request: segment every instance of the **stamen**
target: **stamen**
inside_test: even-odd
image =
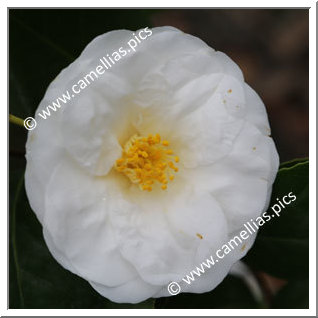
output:
[[[171,171],[178,172],[178,168],[173,164],[179,162],[179,156],[173,156],[173,149],[166,149],[165,147],[169,146],[169,141],[165,140],[161,141],[161,137],[159,134],[153,135],[149,134],[148,137],[144,137],[136,135],[133,136],[128,140],[123,149],[122,157],[116,160],[115,165],[115,169],[129,178],[132,183],[138,184],[139,188],[144,191],[152,191],[155,182],[161,184],[161,189],[166,191],[168,182],[174,180],[174,176]]]
[[[164,146],[168,146],[169,145],[169,141],[165,140],[163,141],[162,142],[163,147]]]

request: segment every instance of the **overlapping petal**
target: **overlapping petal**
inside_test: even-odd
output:
[[[166,288],[170,281],[178,281],[240,231],[245,222],[260,215],[267,207],[273,182],[278,168],[278,156],[272,139],[265,107],[260,98],[245,82],[240,68],[225,54],[215,51],[200,40],[171,27],[152,28],[152,34],[137,47],[135,51],[122,58],[76,97],[45,120],[40,120],[37,129],[29,132],[27,146],[26,190],[32,208],[43,226],[44,237],[52,254],[62,266],[87,280],[102,295],[114,301],[136,303],[151,297],[170,296]],[[135,134],[142,136],[157,133],[169,140],[171,148],[180,157],[179,172],[166,191],[155,189],[150,193],[142,191],[126,177],[114,169],[114,163],[121,155],[126,142]],[[127,43],[132,37],[132,31],[120,30],[107,33],[94,39],[74,62],[61,72],[50,85],[37,111],[39,112],[98,65],[101,57],[122,47],[128,49]],[[214,289],[225,277],[234,263],[245,255],[256,238],[251,236],[245,243],[244,249],[236,249],[204,275],[185,287],[182,291],[200,293]]]

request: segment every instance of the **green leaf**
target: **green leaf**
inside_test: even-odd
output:
[[[233,309],[256,308],[261,308],[261,304],[256,301],[248,288],[241,279],[228,275],[219,286],[210,292],[202,294],[182,293],[176,296],[166,297],[157,299],[155,303],[155,308],[176,309],[199,309],[203,308],[208,309]]]
[[[303,279],[301,280],[294,280],[290,281],[287,285],[280,290],[273,300],[272,308],[287,309],[309,309],[309,279]]]
[[[309,269],[309,183],[309,164],[308,160],[297,160],[297,161],[286,163],[281,166],[274,184],[271,202],[267,211],[272,217],[260,230],[254,245],[244,260],[254,269],[267,272],[277,277],[283,278],[308,277]],[[282,204],[286,207],[282,209],[279,217],[273,213],[271,207],[278,202],[278,198],[282,203],[282,198],[291,192],[298,198],[288,205]]]
[[[30,208],[25,194],[23,180],[23,173],[23,172],[10,173],[10,241],[9,256],[10,260],[9,277],[10,286],[9,293],[9,308],[32,308],[36,309],[41,308],[153,308],[154,300],[151,299],[136,305],[128,304],[120,304],[114,303],[101,296],[90,286],[88,282],[66,270],[57,263],[50,253],[44,241],[42,233],[42,228],[35,215]]]

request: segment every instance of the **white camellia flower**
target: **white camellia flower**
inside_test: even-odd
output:
[[[211,48],[199,39],[171,27],[159,27],[151,30],[152,34],[138,45],[135,52],[130,52],[79,94],[45,120],[37,116],[38,124],[35,130],[29,132],[27,146],[26,190],[32,208],[43,226],[44,237],[50,251],[62,266],[85,279],[102,295],[116,302],[136,303],[151,297],[170,296],[166,286],[172,281],[179,281],[226,242],[241,231],[244,223],[259,216],[268,207],[271,190],[278,168],[278,156],[273,142],[265,108],[260,98],[245,82],[239,67],[226,55]],[[121,30],[106,33],[94,39],[74,62],[61,72],[50,85],[37,111],[38,113],[98,65],[101,57],[126,45],[133,36],[131,31]],[[247,239],[244,248],[237,248],[182,291],[196,293],[202,293],[214,289],[226,276],[234,263],[243,257],[254,242],[255,235]]]

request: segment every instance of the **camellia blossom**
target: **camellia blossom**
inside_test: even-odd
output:
[[[243,229],[244,223],[258,217],[267,209],[279,162],[277,152],[270,134],[270,128],[264,104],[254,90],[245,83],[241,70],[228,56],[211,48],[199,39],[171,27],[159,27],[151,30],[152,35],[138,45],[135,52],[129,53],[78,95],[44,121],[39,118],[36,129],[29,132],[26,147],[27,166],[25,176],[26,189],[30,204],[42,225],[45,240],[52,255],[63,267],[85,279],[102,295],[115,302],[136,303],[152,297],[170,296],[166,286],[172,281],[177,282]],[[61,72],[49,86],[37,112],[41,110],[98,65],[100,57],[125,45],[132,37],[132,31],[120,30],[106,33],[94,39],[76,60]],[[230,271],[232,265],[244,256],[254,242],[255,234],[245,241],[245,248],[236,248],[190,285],[183,288],[183,292],[201,293],[213,290]]]

